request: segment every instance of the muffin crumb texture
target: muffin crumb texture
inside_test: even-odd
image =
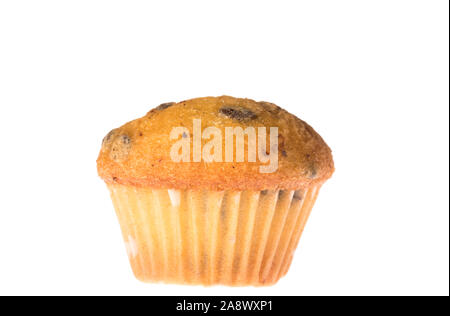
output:
[[[170,102],[161,104],[142,117],[113,130],[104,137],[97,163],[98,173],[106,182],[141,187],[186,190],[192,189],[225,190],[296,190],[320,184],[330,177],[334,170],[331,151],[324,141],[308,124],[272,103],[223,96],[192,99],[176,103]],[[259,168],[261,164],[247,161],[234,163],[224,162],[197,162],[181,163],[172,161],[170,154],[173,141],[169,138],[173,127],[185,127],[193,137],[193,119],[200,119],[202,128],[216,127],[222,130],[226,127],[256,127],[278,127],[278,169],[272,173],[260,173]],[[202,138],[202,147],[208,140]],[[249,139],[245,137],[245,149]],[[187,137],[186,132],[180,137]]]

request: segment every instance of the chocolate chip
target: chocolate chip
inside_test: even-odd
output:
[[[257,102],[263,107],[263,109],[273,114],[278,114],[282,109],[278,106],[272,103],[263,101],[259,101],[261,102]]]
[[[267,195],[268,191],[269,190],[263,190],[262,192],[261,190],[261,195]]]
[[[315,179],[317,175],[317,171],[314,165],[312,164],[310,165],[309,165],[307,173],[307,177],[310,179]]]
[[[108,151],[109,151],[110,158],[113,160],[118,161],[125,159],[128,155],[130,151],[132,146],[131,141],[132,143],[131,137],[125,134],[121,134],[111,138],[105,145],[104,143],[104,149]]]
[[[159,106],[154,109],[158,110],[162,110],[166,109],[171,106],[175,104],[175,102],[169,102],[161,104]]]
[[[286,157],[287,155],[287,153],[285,149],[285,140],[283,135],[281,134],[279,134],[278,137],[278,145],[281,152],[282,156]]]
[[[111,130],[104,138],[103,137],[102,144],[104,144],[110,141],[113,135],[116,131],[116,129]]]
[[[257,118],[256,114],[250,110],[246,108],[237,106],[226,106],[219,109],[219,114],[238,121],[243,122],[249,121]]]
[[[124,144],[130,144],[131,142],[131,138],[127,135],[123,135],[122,134],[121,139]]]
[[[113,177],[113,181],[115,182],[119,179],[117,177]]]

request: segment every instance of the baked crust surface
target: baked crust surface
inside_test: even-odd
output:
[[[176,103],[164,103],[150,111],[143,117],[132,121],[108,133],[103,140],[97,163],[98,174],[105,182],[153,188],[215,190],[297,190],[322,183],[332,175],[334,168],[331,150],[319,135],[305,122],[272,103],[251,100],[226,96],[197,98]],[[206,127],[218,127],[225,136],[225,127],[240,127],[244,130],[248,127],[267,127],[267,143],[269,143],[269,127],[278,127],[278,169],[272,173],[260,173],[260,166],[267,165],[258,160],[249,163],[247,158],[242,162],[193,162],[193,119],[201,119],[202,132]],[[190,150],[190,162],[173,162],[170,155],[171,147],[178,139],[170,140],[170,134],[173,127],[184,127],[188,129],[191,143]],[[201,139],[202,148],[210,139]],[[225,141],[222,141],[223,157],[225,154]],[[246,152],[248,138],[244,136]]]

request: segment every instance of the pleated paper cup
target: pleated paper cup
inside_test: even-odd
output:
[[[252,285],[257,286],[275,284],[288,270],[301,235],[320,188],[320,186],[294,191],[287,190],[269,191],[229,191],[159,190],[115,184],[108,184],[113,202],[119,221],[132,269],[137,279],[146,282],[163,282],[168,283],[213,285],[218,284],[239,286]]]

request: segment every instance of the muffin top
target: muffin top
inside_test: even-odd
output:
[[[98,172],[101,178],[108,183],[117,183],[127,185],[169,189],[246,190],[273,190],[277,189],[296,190],[323,183],[332,175],[334,168],[331,150],[319,135],[308,124],[272,103],[226,96],[197,98],[176,103],[164,103],[148,112],[144,117],[132,121],[109,132],[103,140],[97,163]]]

